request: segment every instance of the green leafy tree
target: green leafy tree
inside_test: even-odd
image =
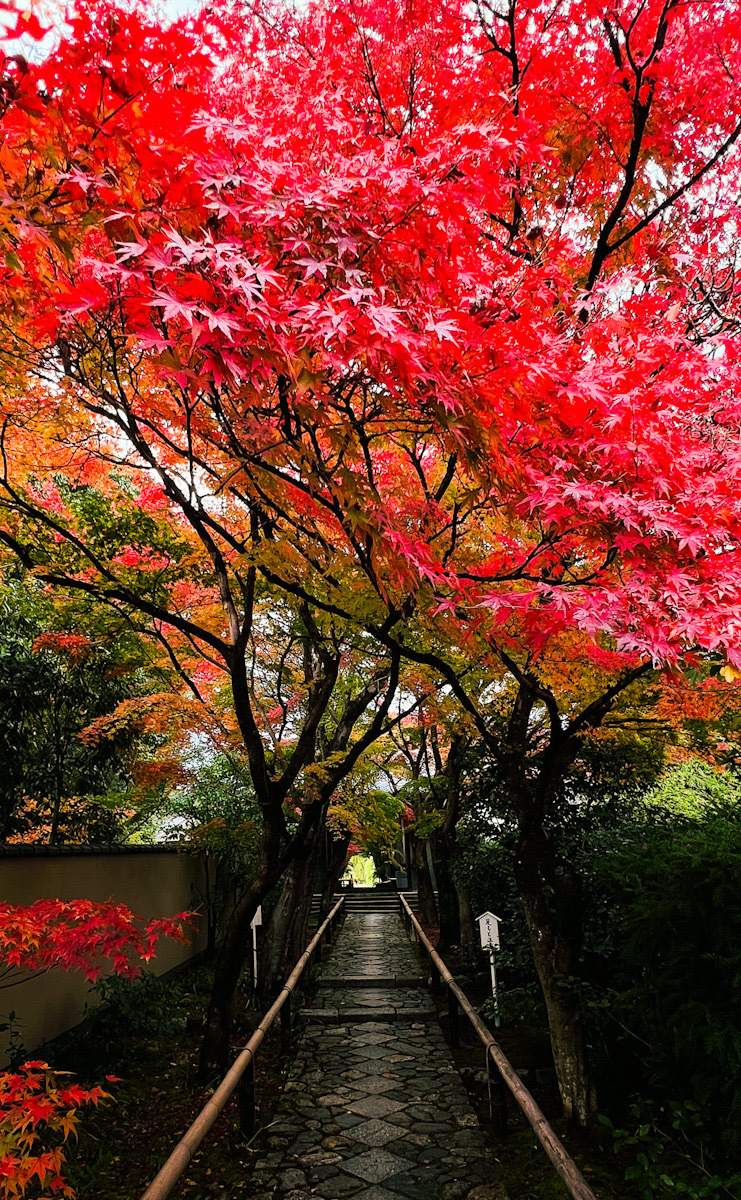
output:
[[[576,864],[583,882],[579,961],[574,984],[581,996],[592,1065],[605,1107],[623,1125],[639,1110],[651,1110],[656,1146],[668,1160],[677,1137],[676,1113],[697,1113],[694,1159],[722,1172],[733,1169],[741,1147],[741,900],[741,784],[734,772],[720,772],[699,761],[689,761],[660,774],[664,742],[658,730],[644,737],[625,732],[587,742],[562,787],[562,819],[549,832],[558,850]],[[462,853],[454,865],[478,912],[489,907],[504,919],[500,961],[505,1015],[543,1022],[527,930],[515,883],[516,830],[502,799],[504,785],[492,762],[469,763],[462,787],[468,800],[459,831]]]
[[[643,733],[623,729],[603,730],[583,742],[580,752],[560,786],[546,829],[553,854],[575,861],[586,882],[574,912],[579,927],[572,931],[580,949],[574,980],[582,994],[597,983],[606,984],[610,954],[617,953],[615,927],[611,914],[613,901],[592,885],[596,847],[619,836],[615,831],[631,827],[633,808],[659,778],[664,762],[666,735],[659,727]],[[541,1020],[544,1016],[525,917],[514,876],[519,832],[507,801],[507,783],[499,763],[476,748],[465,754],[462,770],[462,814],[456,832],[461,851],[452,864],[457,887],[468,896],[474,913],[492,909],[502,918],[504,935],[500,957],[503,973],[505,1010],[512,1015]]]
[[[257,866],[261,818],[247,764],[237,755],[215,757],[202,752],[185,764],[187,773],[186,782],[170,796],[164,818],[159,816],[154,827],[159,833],[180,830],[187,848],[205,852],[206,876],[206,904],[209,946],[214,946],[220,934],[223,922],[242,895]]]
[[[119,702],[145,692],[152,679],[143,668],[135,637],[110,628],[97,638],[93,614],[54,607],[33,579],[7,576],[0,591],[0,837],[5,839],[62,841],[109,840],[122,836],[125,818],[123,807],[132,784],[131,767],[137,738],[126,731],[113,740],[85,744],[79,735],[93,721],[111,711]]]

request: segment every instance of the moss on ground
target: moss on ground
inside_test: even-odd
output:
[[[214,1090],[197,1082],[196,1073],[203,1018],[209,994],[210,974],[204,967],[172,981],[162,1031],[151,1037],[124,1037],[124,1058],[111,1051],[104,1073],[92,1063],[106,1049],[68,1039],[56,1055],[55,1066],[76,1067],[78,1076],[100,1082],[105,1072],[118,1074],[120,1081],[107,1085],[113,1098],[95,1110],[84,1110],[78,1146],[70,1148],[68,1178],[81,1200],[138,1200],[182,1135]],[[248,1143],[240,1132],[235,1098],[230,1101],[172,1194],[173,1200],[205,1200],[225,1193],[236,1196],[247,1187],[259,1144],[281,1094],[289,1060],[280,1056],[278,1035],[266,1038],[256,1063],[257,1133]],[[234,1055],[244,1045],[260,1016],[243,1004],[237,1019],[233,1047]]]

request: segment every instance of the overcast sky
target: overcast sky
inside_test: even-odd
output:
[[[37,61],[49,51],[54,40],[53,34],[41,43],[29,38],[13,39],[4,38],[3,33],[13,21],[13,17],[6,11],[0,10],[0,43],[6,54],[22,53],[26,58]],[[51,0],[11,0],[7,7],[22,11],[34,10],[42,23],[49,22],[61,30],[63,26],[62,13],[70,6]],[[188,12],[196,11],[207,0],[154,0],[151,6],[153,12],[161,13],[165,24]]]

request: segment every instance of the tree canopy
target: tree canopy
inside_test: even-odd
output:
[[[320,2],[307,7],[213,5],[164,29],[144,9],[105,2],[77,5],[58,44],[40,63],[12,53],[4,65],[0,292],[1,540],[43,584],[131,613],[163,647],[192,695],[228,695],[265,821],[261,875],[244,914],[291,858],[282,806],[296,784],[309,788],[298,833],[308,839],[333,791],[385,725],[403,659],[428,669],[456,698],[466,719],[507,773],[520,831],[519,883],[549,1010],[566,1110],[584,1120],[592,1103],[582,1074],[567,988],[575,952],[547,896],[576,897],[579,883],[552,851],[545,815],[582,738],[623,704],[634,712],[646,702],[643,680],[657,670],[693,670],[709,654],[731,690],[741,667],[741,590],[737,244],[741,111],[741,9],[722,0],[615,0],[510,0],[503,5]],[[280,596],[297,606],[305,652],[290,753],[276,775],[271,728],[287,709],[261,711],[252,681],[253,632]],[[348,649],[374,663],[344,698],[339,723],[324,727]],[[37,17],[19,16],[15,33],[41,36]],[[310,770],[319,757],[330,763],[317,790]]]

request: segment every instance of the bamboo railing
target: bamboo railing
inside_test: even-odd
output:
[[[459,1037],[459,1010],[463,1011],[485,1048],[493,1119],[500,1132],[506,1132],[506,1108],[504,1087],[508,1088],[533,1129],[537,1138],[574,1200],[596,1200],[595,1195],[539,1107],[487,1027],[475,1011],[425,934],[404,896],[399,896],[401,909],[409,931],[413,928],[418,940],[427,953],[432,969],[432,990],[442,982],[447,987],[450,1041],[456,1047]]]
[[[329,939],[344,903],[344,896],[334,907],[297,962],[277,998],[260,1023],[214,1093],[174,1149],[140,1200],[166,1200],[234,1092],[239,1089],[238,1098],[241,1130],[249,1137],[255,1132],[255,1084],[254,1065],[257,1052],[273,1022],[280,1015],[282,1046],[286,1048],[290,1037],[291,1017],[291,996],[314,952],[321,949],[324,939]]]

